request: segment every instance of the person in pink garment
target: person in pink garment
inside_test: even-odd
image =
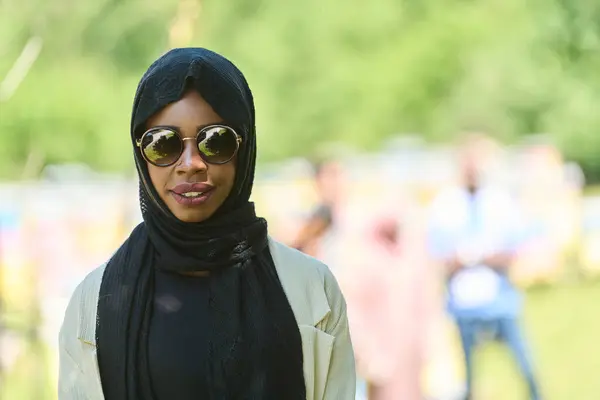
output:
[[[368,400],[422,400],[421,379],[425,330],[428,314],[428,282],[432,280],[428,275],[428,269],[423,267],[424,257],[423,242],[412,218],[407,216],[413,212],[410,204],[397,201],[395,205],[384,207],[384,212],[378,215],[374,212],[363,220],[355,230],[356,234],[352,242],[346,245],[354,251],[337,275],[348,304],[349,319],[357,363],[357,372],[366,382]]]
[[[347,180],[351,175],[338,163],[330,161],[316,165],[315,183],[320,202],[297,236],[293,246],[321,260],[326,260],[338,280],[347,302],[348,315],[359,375],[358,399],[381,400],[422,400],[421,383],[423,339],[427,313],[427,275],[431,269],[423,267],[424,243],[410,214],[414,214],[412,204],[393,190],[378,195],[376,199],[367,198],[359,193],[352,194]]]

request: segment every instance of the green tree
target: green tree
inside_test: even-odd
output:
[[[600,180],[600,165],[594,149],[600,148],[600,117],[594,108],[600,99],[599,19],[600,5],[590,0],[517,1],[383,0],[376,2],[306,0],[302,2],[266,0],[158,0],[150,3],[139,0],[52,1],[32,0],[4,0],[0,4],[0,85],[4,83],[29,40],[40,37],[43,47],[23,80],[6,100],[0,95],[0,177],[19,177],[33,153],[48,163],[83,161],[98,169],[131,170],[131,151],[127,134],[130,106],[137,80],[151,61],[170,47],[192,45],[210,47],[230,57],[245,72],[255,95],[261,160],[311,154],[330,142],[341,142],[368,150],[377,149],[388,136],[415,132],[432,141],[451,141],[464,129],[484,129],[507,141],[542,132],[549,134],[571,159],[581,162],[590,178]]]

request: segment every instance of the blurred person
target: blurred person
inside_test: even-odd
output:
[[[422,216],[418,205],[409,193],[400,193],[386,199],[385,213],[374,219],[374,230],[365,238],[369,244],[371,262],[365,267],[373,270],[373,261],[382,267],[375,273],[379,276],[379,287],[372,287],[371,297],[379,297],[381,311],[377,321],[373,325],[378,331],[371,340],[381,342],[378,355],[373,347],[372,354],[364,354],[372,367],[366,366],[367,373],[371,373],[369,392],[369,400],[420,400],[424,398],[421,376],[424,372],[426,331],[431,315],[431,272],[422,267],[426,260],[422,228]],[[365,307],[364,313],[367,319],[374,312]],[[351,331],[354,324],[351,320]]]
[[[143,220],[108,262],[88,275],[76,289],[67,308],[60,334],[59,400],[94,398],[111,400],[166,399],[352,399],[355,394],[354,358],[348,327],[345,302],[335,279],[325,265],[268,237],[265,219],[257,217],[249,199],[253,183],[256,153],[255,118],[252,94],[242,73],[228,60],[204,48],[172,49],[152,64],[141,80],[134,101],[130,132],[140,183],[140,202]]]
[[[458,327],[464,355],[466,375],[466,399],[473,399],[473,352],[482,339],[493,338],[506,343],[512,352],[527,383],[530,399],[538,400],[540,396],[528,347],[519,323],[522,307],[522,297],[509,278],[509,269],[520,244],[519,208],[509,193],[498,187],[483,182],[483,170],[486,154],[480,137],[470,137],[462,149],[460,164],[461,186],[443,190],[433,202],[428,235],[428,244],[431,254],[445,266],[447,277],[447,307]]]
[[[350,234],[344,235],[343,245],[346,258],[339,269],[334,269],[348,304],[348,315],[356,358],[360,386],[357,399],[384,400],[422,400],[421,384],[423,336],[428,311],[424,309],[426,293],[424,275],[429,273],[423,266],[424,259],[423,236],[414,228],[419,216],[411,195],[407,196],[401,189],[380,186],[383,181],[379,170],[374,170],[369,179],[358,184],[361,188],[345,200],[345,208],[339,215],[340,230],[351,230]]]
[[[292,241],[291,246],[310,256],[315,257],[330,266],[337,279],[346,280],[348,270],[351,269],[350,263],[346,262],[344,249],[349,242],[345,231],[348,227],[342,227],[344,217],[347,213],[343,211],[342,197],[347,194],[342,192],[342,186],[343,172],[342,167],[338,162],[331,159],[326,159],[313,163],[313,180],[317,197],[316,205],[308,217],[303,223]],[[368,383],[359,377],[357,383],[356,400],[366,399],[368,394]],[[336,266],[343,266],[337,269]]]
[[[323,161],[314,164],[314,178],[318,199],[318,204],[309,217],[302,226],[292,244],[293,247],[307,254],[323,259],[324,257],[323,252],[327,250],[328,237],[332,235],[332,231],[335,226],[335,215],[339,204],[341,171],[341,167],[337,162],[331,161]]]

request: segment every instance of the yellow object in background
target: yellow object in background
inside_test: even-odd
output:
[[[450,399],[455,398],[463,392],[465,387],[464,383],[465,375],[463,357],[460,342],[457,331],[453,323],[447,315],[442,313],[436,317],[429,330],[427,343],[425,353],[425,365],[422,374],[422,384],[424,397],[434,399]]]

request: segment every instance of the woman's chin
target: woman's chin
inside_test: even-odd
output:
[[[202,222],[206,220],[211,217],[214,212],[209,212],[209,210],[203,209],[186,209],[182,210],[178,209],[176,210],[171,210],[175,217],[181,221],[187,223],[197,223]]]

